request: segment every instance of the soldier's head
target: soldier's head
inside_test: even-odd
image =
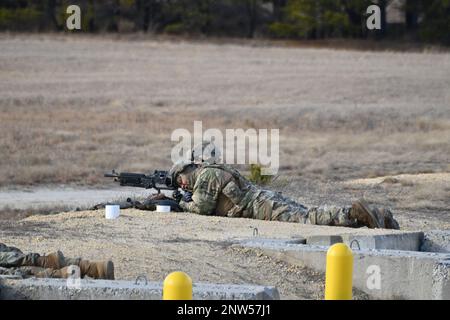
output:
[[[170,169],[169,174],[171,176],[173,185],[179,187],[185,190],[189,190],[192,189],[193,185],[192,173],[197,169],[199,165],[191,162],[186,162],[182,161],[177,163]]]

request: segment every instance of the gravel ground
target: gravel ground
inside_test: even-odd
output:
[[[151,280],[162,281],[167,274],[175,270],[182,270],[191,275],[194,281],[202,282],[269,285],[278,287],[282,299],[322,299],[324,291],[324,275],[299,265],[289,264],[267,256],[258,250],[243,248],[235,244],[235,240],[252,237],[253,227],[258,227],[260,237],[293,238],[310,234],[326,234],[336,228],[332,227],[314,227],[290,223],[259,221],[248,219],[237,219],[199,216],[194,214],[165,214],[130,210],[123,210],[118,220],[105,220],[103,211],[91,211],[64,213],[48,216],[35,216],[19,221],[4,221],[0,233],[0,241],[27,251],[47,253],[60,249],[68,256],[80,256],[90,259],[112,259],[115,264],[116,279],[134,280],[139,274],[144,274]],[[367,295],[355,290],[355,299],[368,299]],[[355,230],[344,228],[337,228],[342,232],[352,232]],[[370,230],[376,233],[384,233],[390,231]],[[360,233],[369,232],[361,228]]]

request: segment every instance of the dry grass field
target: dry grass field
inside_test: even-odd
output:
[[[450,53],[434,52],[378,52],[229,44],[213,44],[179,41],[64,35],[18,35],[0,34],[0,187],[7,188],[14,186],[52,184],[98,185],[104,183],[103,172],[111,169],[143,171],[170,167],[171,132],[178,127],[193,130],[193,120],[203,120],[203,128],[280,128],[280,176],[272,186],[308,204],[324,201],[346,203],[358,196],[363,196],[378,204],[388,204],[401,213],[416,212],[421,218],[449,222],[450,184]],[[354,184],[355,179],[369,179],[401,174],[442,174],[442,180],[382,180],[376,183]],[[400,220],[407,224],[409,219],[406,215]]]

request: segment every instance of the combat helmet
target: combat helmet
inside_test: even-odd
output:
[[[178,175],[179,174],[186,170],[189,167],[193,166],[197,166],[197,165],[190,161],[182,160],[177,162],[171,167],[171,168],[168,173],[169,178],[170,177],[173,186],[178,186],[177,183],[176,179]]]

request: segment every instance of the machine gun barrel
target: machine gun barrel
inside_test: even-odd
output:
[[[112,173],[105,173],[104,176],[105,177],[118,178],[119,176],[118,174]]]

